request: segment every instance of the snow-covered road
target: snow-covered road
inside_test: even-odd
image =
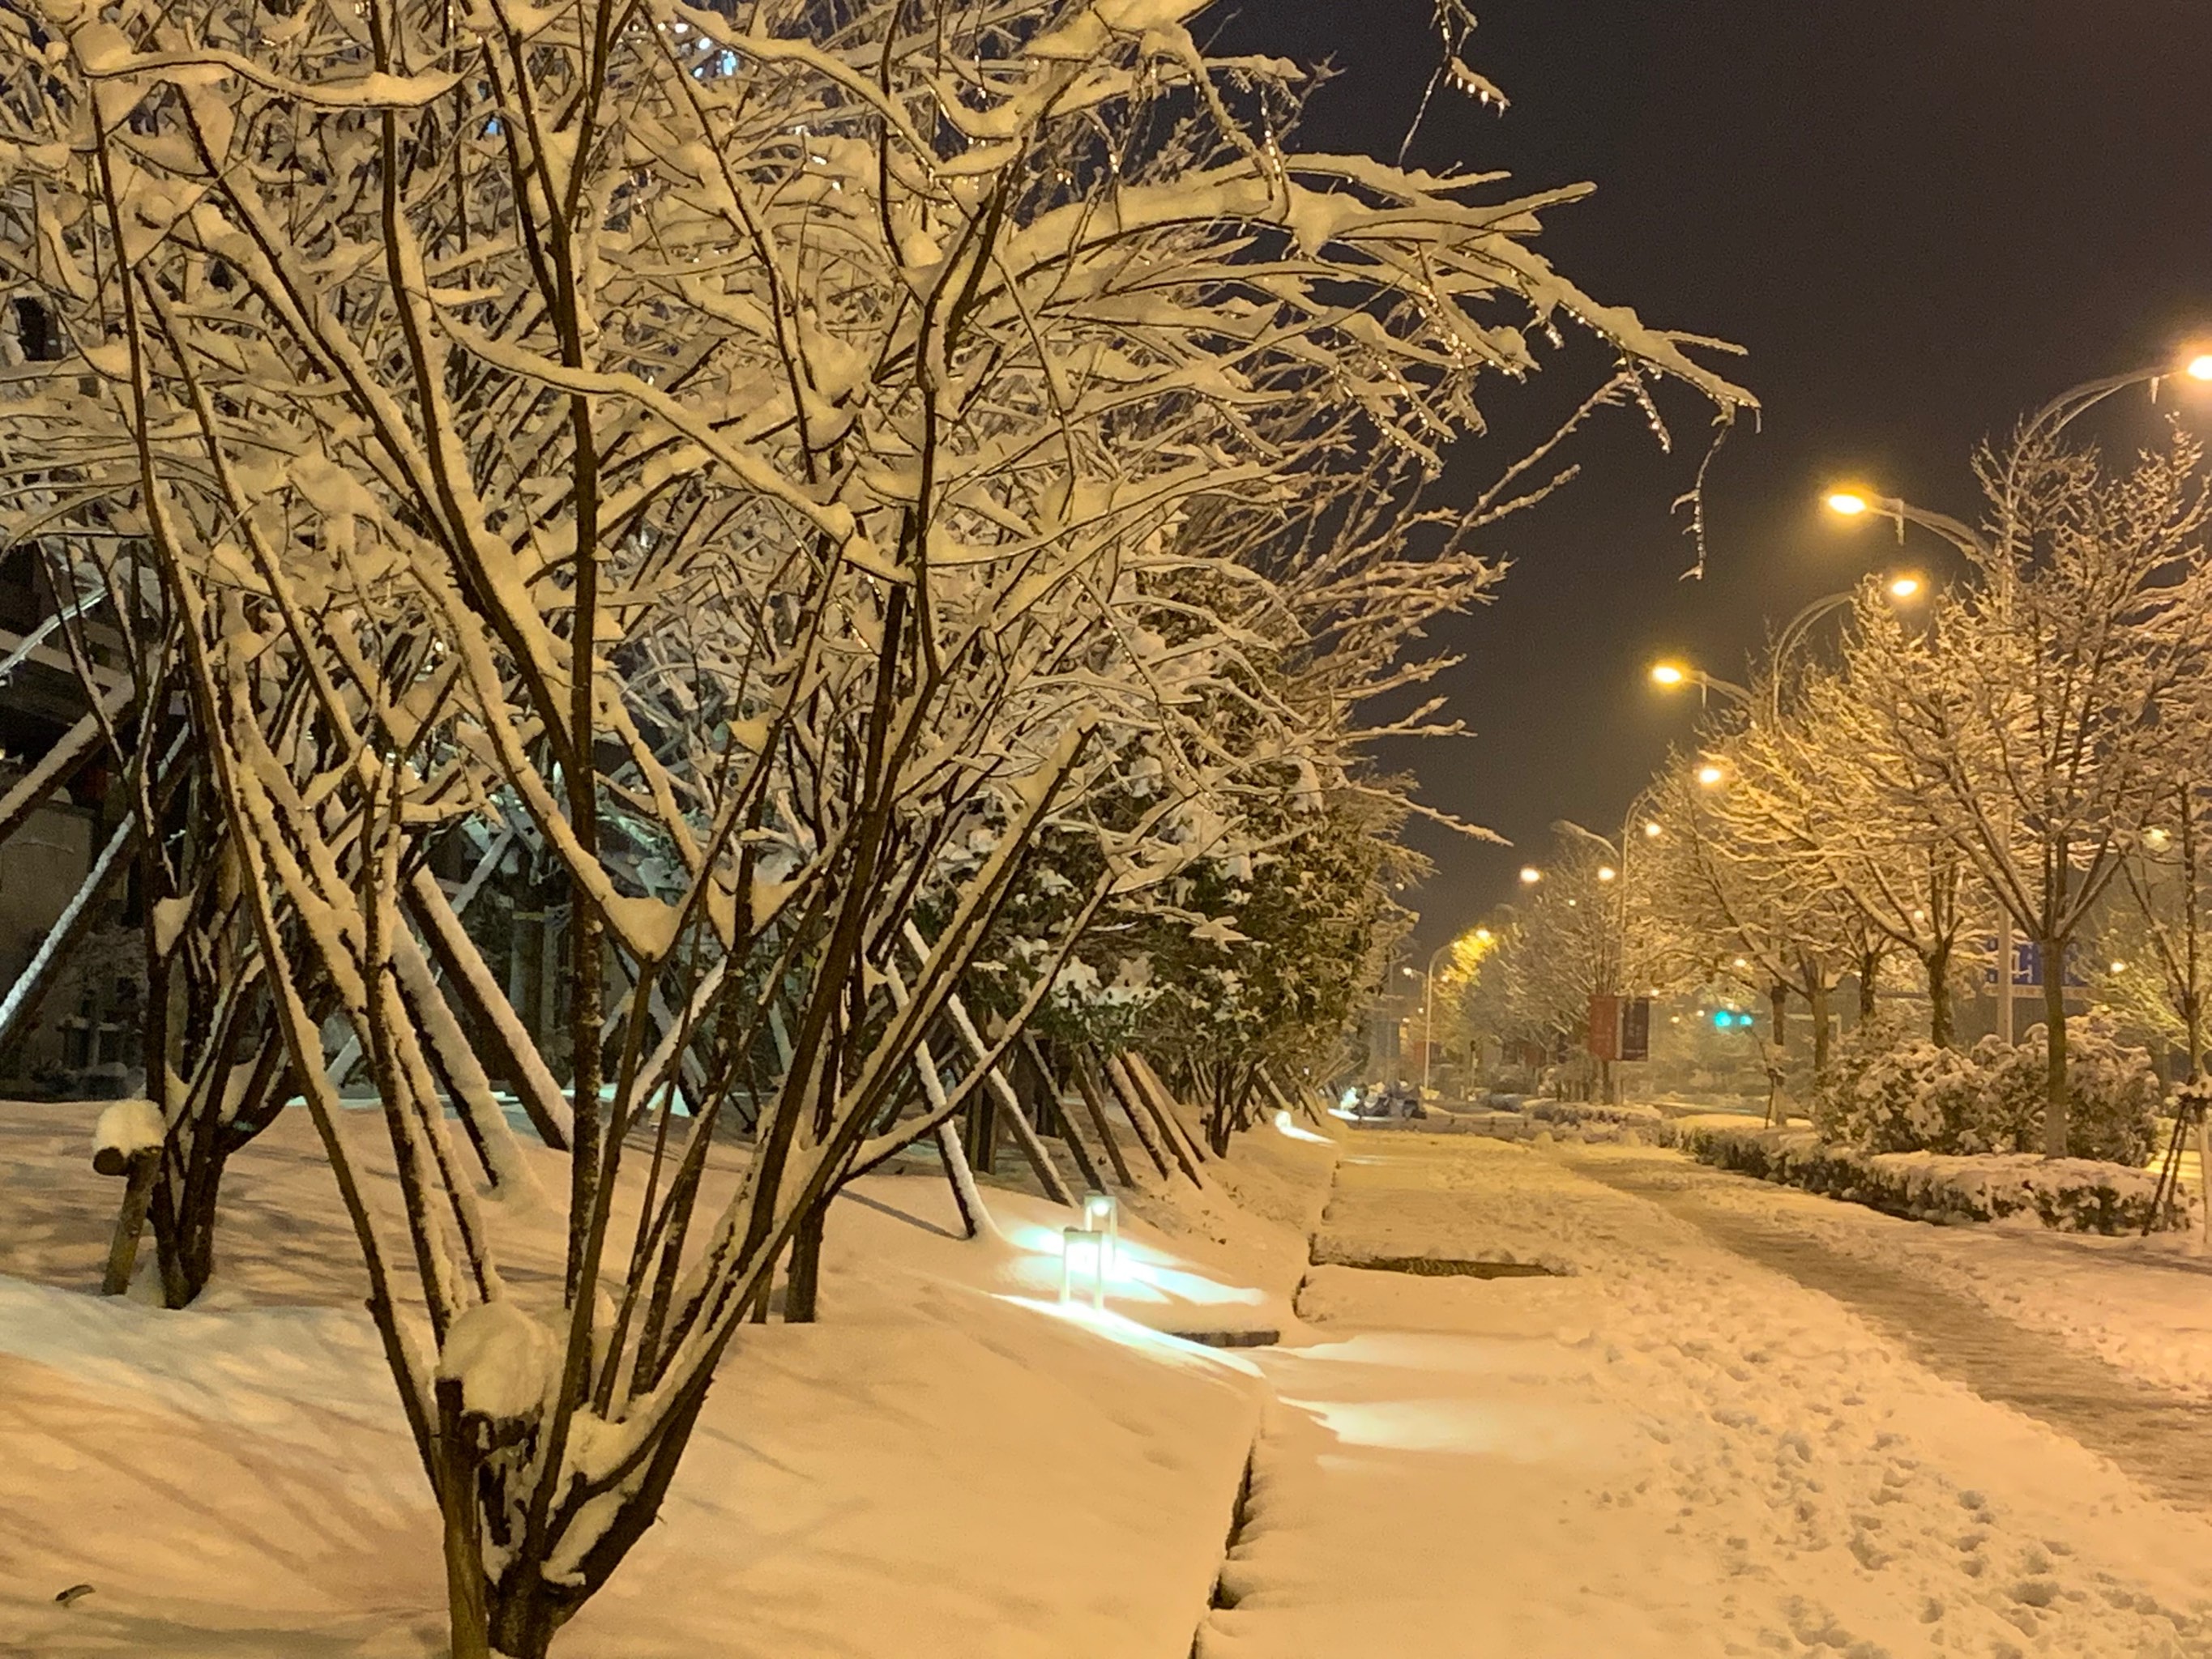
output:
[[[1327,1340],[1261,1359],[1282,1396],[1259,1449],[1243,1524],[1198,1650],[1201,1659],[1309,1659],[1359,1655],[1478,1659],[1764,1654],[2144,1656],[2212,1654],[2212,1528],[2045,1423],[1986,1400],[1921,1363],[1904,1340],[1827,1295],[1747,1257],[1648,1197],[1594,1181],[1547,1152],[1480,1139],[1373,1136],[1348,1151],[1316,1254],[1542,1261],[1575,1269],[1565,1277],[1416,1277],[1335,1267],[1315,1269],[1301,1305]]]

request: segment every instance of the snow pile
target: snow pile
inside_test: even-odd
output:
[[[1995,1221],[2030,1217],[2056,1231],[2111,1234],[2142,1231],[2154,1213],[2156,1177],[2142,1169],[2081,1158],[2049,1159],[2027,1155],[1949,1156],[1923,1152],[1867,1152],[1824,1141],[1817,1133],[1692,1121],[1680,1127],[1680,1146],[1701,1162],[1911,1218],[1942,1221]],[[2160,1228],[2186,1228],[2187,1213],[2170,1201],[2157,1216]]]
[[[448,1328],[440,1358],[438,1377],[461,1384],[463,1408],[470,1413],[499,1423],[525,1422],[538,1415],[556,1373],[556,1352],[553,1338],[543,1325],[507,1299],[483,1303],[460,1314]]]
[[[161,1110],[147,1099],[124,1099],[112,1102],[100,1114],[94,1131],[94,1162],[101,1173],[119,1174],[131,1159],[143,1152],[158,1151],[166,1137]]]

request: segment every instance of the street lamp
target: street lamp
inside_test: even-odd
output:
[[[1700,690],[1701,699],[1709,701],[1710,694],[1717,693],[1747,706],[1753,700],[1753,695],[1747,688],[1710,674],[1688,664],[1669,659],[1655,664],[1649,672],[1651,681],[1663,689],[1673,690],[1686,684],[1693,684]]]
[[[1844,518],[1857,518],[1871,513],[1890,519],[1896,525],[1898,542],[1902,544],[1907,523],[1917,525],[1937,533],[1972,560],[1987,556],[1988,546],[1979,532],[1966,523],[1951,516],[1917,507],[1898,497],[1882,495],[1855,487],[1831,491],[1824,499],[1827,509]]]
[[[1525,886],[1533,886],[1543,880],[1543,872],[1534,866],[1522,867],[1519,873],[1519,880]]]
[[[2021,442],[2054,434],[2108,398],[2139,385],[2154,385],[2178,374],[2199,383],[2212,383],[2212,351],[2197,353],[2178,365],[2172,362],[2084,382],[2049,400],[2021,428]],[[1977,562],[1989,557],[1991,550],[1984,538],[1973,527],[1955,518],[1915,507],[1901,499],[1850,484],[1832,488],[1825,496],[1826,507],[1840,516],[1852,519],[1873,513],[1893,520],[1900,544],[1909,523],[1938,533]]]
[[[1716,787],[1724,781],[1726,775],[1723,768],[1715,763],[1708,763],[1698,769],[1696,775],[1697,781],[1702,786],[1709,788]]]

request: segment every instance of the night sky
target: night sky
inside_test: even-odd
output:
[[[1583,477],[1533,515],[1501,526],[1491,550],[1516,562],[1494,604],[1437,635],[1468,659],[1440,685],[1474,736],[1411,746],[1386,758],[1421,775],[1425,799],[1510,837],[1516,848],[1484,847],[1419,825],[1411,836],[1439,869],[1418,895],[1423,947],[1439,943],[1504,899],[1563,816],[1607,834],[1669,746],[1689,735],[1695,703],[1649,690],[1644,672],[1656,655],[1676,652],[1731,678],[1781,619],[1873,568],[1947,569],[1923,540],[1901,556],[1887,526],[1842,526],[1816,508],[1820,487],[1849,475],[1928,506],[1972,517],[1972,448],[2073,382],[2163,361],[2191,340],[2212,340],[2212,3],[2182,0],[1487,0],[1468,60],[1513,100],[1504,116],[1440,92],[1410,159],[1424,166],[1510,171],[1522,189],[1593,180],[1595,198],[1551,214],[1536,246],[1600,300],[1633,306],[1651,323],[1731,339],[1749,353],[1729,368],[1765,405],[1757,431],[1741,422],[1713,467],[1708,495],[1710,568],[1702,583],[1680,580],[1693,554],[1668,503],[1689,484],[1707,435],[1704,410],[1679,389],[1665,405],[1678,445],[1662,455],[1634,413],[1622,410],[1580,452]],[[1309,112],[1305,146],[1393,155],[1438,53],[1428,0],[1245,0],[1216,43],[1336,67]],[[1551,395],[1498,389],[1499,447],[1455,462],[1470,480],[1562,397],[1588,390],[1603,362],[1571,355]]]

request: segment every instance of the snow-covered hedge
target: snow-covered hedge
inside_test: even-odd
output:
[[[2046,1060],[2043,1027],[2033,1027],[2016,1047],[1990,1036],[1965,1054],[1924,1042],[1903,1042],[1888,1025],[1870,1022],[1844,1040],[1813,1102],[1813,1121],[1824,1140],[1870,1153],[1924,1152],[1949,1155],[2040,1152]],[[2152,1151],[2160,1090],[2146,1053],[2121,1044],[2101,1023],[2091,1018],[2069,1024],[2069,1152],[2074,1158],[2139,1166]]]
[[[1912,1218],[1936,1221],[1993,1221],[2030,1215],[2053,1231],[2107,1235],[2142,1231],[2153,1210],[2157,1184],[2154,1175],[2140,1168],[2082,1158],[2050,1159],[2017,1154],[1946,1156],[1923,1152],[1873,1153],[1824,1141],[1816,1133],[1691,1121],[1680,1126],[1679,1145],[1701,1162]],[[2188,1227],[2187,1212],[2170,1200],[2158,1218],[2160,1230]]]
[[[1664,1121],[1664,1115],[1654,1107],[1632,1103],[1617,1104],[1539,1099],[1527,1102],[1522,1109],[1525,1115],[1539,1121],[1571,1127],[1598,1125],[1644,1127]]]

